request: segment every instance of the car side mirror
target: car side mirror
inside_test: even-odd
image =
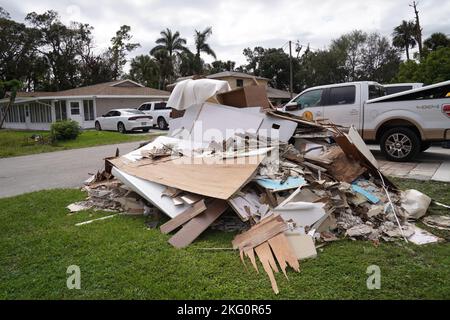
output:
[[[106,117],[105,113],[104,115],[103,113],[102,117]]]
[[[301,110],[302,108],[303,110],[303,106],[302,105],[298,100],[297,105],[297,109]]]

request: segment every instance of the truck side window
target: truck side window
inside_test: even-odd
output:
[[[330,88],[329,95],[329,97],[327,105],[336,105],[353,104],[355,103],[356,87],[354,86],[344,86],[342,87],[338,87]]]
[[[386,92],[388,88],[385,88],[381,86],[375,85],[369,85],[369,100],[384,96],[386,95]]]
[[[313,107],[322,105],[322,99],[323,89],[317,89],[319,90],[315,90],[309,91],[305,93],[298,97],[295,101],[296,103],[301,105],[302,108]]]
[[[166,103],[164,102],[160,102],[162,103],[156,103],[155,106],[155,108],[153,109],[158,110],[162,110],[166,109]]]

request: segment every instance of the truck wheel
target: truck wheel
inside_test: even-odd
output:
[[[388,130],[382,135],[380,143],[380,150],[387,160],[392,161],[399,162],[403,162],[408,161],[416,157],[420,150],[421,146],[421,142],[419,138],[416,133],[412,130],[403,126],[398,128],[393,128]]]
[[[158,125],[158,128],[161,130],[165,130],[167,127],[168,126],[166,121],[163,117],[159,117],[157,121]]]

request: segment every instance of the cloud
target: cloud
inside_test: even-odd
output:
[[[393,1],[389,0],[324,0],[320,1],[292,0],[229,0],[217,1],[199,0],[187,2],[183,0],[93,0],[23,0],[15,2],[0,0],[0,5],[10,12],[14,19],[21,20],[31,11],[42,12],[49,9],[58,10],[64,23],[73,20],[88,23],[94,27],[96,50],[101,51],[107,48],[110,40],[122,24],[130,25],[134,40],[142,45],[133,55],[148,53],[162,29],[169,28],[179,31],[188,41],[188,46],[193,50],[193,34],[195,29],[202,30],[208,26],[213,26],[213,34],[209,42],[220,60],[235,60],[238,65],[246,62],[242,54],[243,48],[256,46],[271,47],[281,47],[289,40],[299,40],[301,44],[310,44],[312,48],[324,48],[334,39],[347,32],[357,29],[370,32],[376,31],[389,37],[394,27],[404,20],[414,19],[414,12],[409,6],[410,0]],[[422,0],[419,5],[420,16],[425,38],[436,31],[450,33],[450,2],[438,0]],[[204,57],[207,62],[213,61],[211,57]]]

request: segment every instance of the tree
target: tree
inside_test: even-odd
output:
[[[10,19],[10,15],[9,12],[8,12],[2,7],[0,7],[0,18],[5,19]]]
[[[179,72],[180,76],[184,77],[185,76],[190,76],[196,73],[196,58],[195,56],[192,52],[188,51],[184,51],[186,52],[182,52],[179,56]]]
[[[187,42],[185,38],[181,38],[180,34],[177,30],[174,34],[168,27],[166,30],[160,32],[161,37],[156,40],[157,45],[151,49],[150,54],[156,57],[158,56],[159,61],[167,60],[164,62],[169,64],[165,72],[169,82],[172,82],[172,77],[175,75],[176,71],[174,67],[175,65],[175,56],[179,56],[183,52],[189,51],[187,47],[185,46]],[[168,59],[164,59],[167,55]]]
[[[213,74],[226,71],[234,71],[235,67],[235,62],[233,61],[228,60],[228,61],[217,60],[211,63],[212,66],[210,70],[209,69],[210,74]]]
[[[80,85],[85,86],[92,85],[100,83],[109,82],[114,80],[114,67],[112,64],[112,60],[111,56],[109,52],[105,52],[105,53],[97,55],[91,54],[82,57],[82,63],[79,67],[80,71],[80,79],[81,77]]]
[[[443,47],[429,53],[420,63],[413,61],[406,61],[401,65],[397,76],[395,79],[398,82],[422,82],[426,84],[432,84],[444,81],[450,79],[450,47]]]
[[[424,41],[424,51],[435,51],[440,48],[446,47],[450,47],[450,38],[448,37],[444,33],[438,32],[439,33],[434,33],[428,38]]]
[[[79,66],[81,61],[81,56],[91,49],[92,45],[92,27],[87,24],[83,24],[74,22],[67,26],[60,21],[57,12],[50,10],[42,14],[38,14],[34,12],[30,13],[26,16],[25,20],[32,25],[38,36],[37,50],[44,60],[48,67],[49,72],[47,77],[48,82],[43,85],[43,89],[50,91],[69,89],[78,86],[80,82]]]
[[[393,45],[398,48],[405,50],[406,54],[407,60],[410,60],[409,49],[415,47],[416,41],[414,37],[416,27],[413,21],[407,21],[403,20],[401,24],[394,28],[393,37]]]
[[[18,89],[19,91],[22,86],[22,83],[14,78],[14,80],[6,81],[0,81],[0,94],[3,98],[6,92],[6,91],[10,91],[10,99],[8,103],[4,109],[5,110],[1,109],[2,113],[1,115],[0,113],[0,129],[2,128],[8,112],[12,105],[14,104]]]
[[[112,62],[113,66],[113,79],[116,80],[120,78],[123,72],[123,68],[127,62],[126,57],[127,53],[131,52],[137,48],[140,47],[140,43],[131,43],[132,36],[130,33],[131,27],[126,25],[122,25],[118,31],[116,32],[116,36],[111,39],[111,43],[112,45],[110,49]]]
[[[415,2],[417,1],[413,1],[413,4],[409,6],[412,7],[414,10],[415,16],[415,20],[413,36],[416,41],[418,45],[419,51],[419,58],[421,58],[423,53],[422,36],[422,31],[423,31],[420,25],[419,14],[417,7],[418,3]]]
[[[201,60],[200,53],[204,53],[211,56],[216,59],[216,55],[215,53],[207,42],[207,40],[212,34],[212,27],[208,27],[204,29],[206,30],[201,31],[195,30],[194,39],[195,39],[196,55],[195,54],[196,62],[195,69],[197,74],[201,74],[203,70],[203,64]]]
[[[132,59],[131,64],[130,74],[129,75],[131,79],[137,82],[145,85],[149,87],[158,87],[159,83],[159,67],[157,63],[151,56],[147,55],[139,55]]]

